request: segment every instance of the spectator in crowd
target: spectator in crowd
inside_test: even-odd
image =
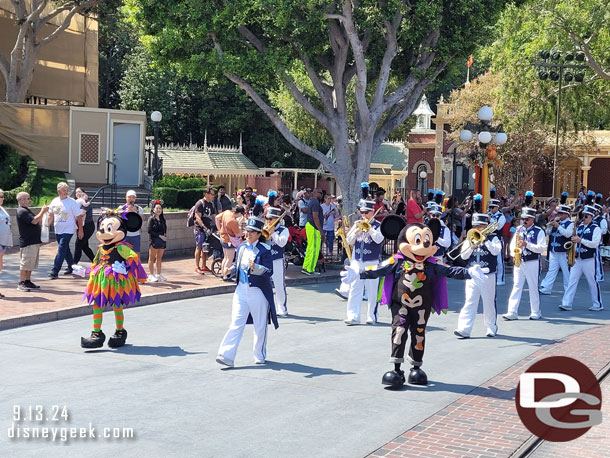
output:
[[[214,201],[217,213],[221,213],[226,210],[231,210],[232,206],[231,200],[226,194],[225,186],[221,185],[217,189],[217,195]]]
[[[305,260],[304,259],[303,268],[301,272],[307,275],[320,274],[316,270],[320,249],[321,243],[325,243],[325,235],[322,228],[322,213],[320,203],[321,191],[317,188],[312,191],[308,204],[306,215],[306,227],[307,244]]]
[[[134,212],[137,212],[141,217],[144,213],[144,209],[136,204],[137,194],[134,190],[128,190],[126,194],[126,203],[122,207],[123,211]],[[126,242],[132,245],[134,251],[139,254],[141,247],[141,231],[139,230],[137,231],[128,231],[124,240]]]
[[[311,195],[312,191],[311,188],[308,188],[303,191],[303,193],[297,204],[299,211],[299,225],[301,228],[305,227],[308,220],[308,216],[307,214],[308,210],[308,206],[311,199]]]
[[[11,230],[10,217],[8,213],[3,207],[4,197],[4,191],[0,188],[0,274],[2,271],[3,263],[3,259],[4,255],[9,247],[12,247],[12,234]],[[0,298],[3,298],[5,296],[0,293]]]
[[[198,201],[195,207],[195,215],[194,232],[196,245],[195,252],[196,273],[201,274],[212,271],[207,266],[207,243],[204,251],[204,244],[215,227],[214,219],[216,214],[215,207],[213,203],[215,193],[213,187],[208,187],[205,192],[203,198]]]
[[[385,201],[385,191],[383,188],[379,188],[375,193],[375,204],[374,211],[376,214],[375,219],[380,222],[382,221],[389,212],[389,207],[388,209],[387,201]]]
[[[60,182],[57,186],[58,197],[54,198],[49,206],[49,226],[53,224],[58,246],[58,251],[54,261],[54,265],[49,275],[50,279],[57,279],[64,260],[67,262],[67,269],[63,275],[68,275],[72,274],[72,268],[74,261],[69,245],[75,231],[75,227],[78,227],[77,236],[80,240],[84,235],[83,226],[82,222],[83,218],[80,206],[75,200],[69,197],[69,189],[68,184],[64,182]]]
[[[401,194],[400,195],[400,191],[396,191],[393,199],[392,206],[392,212],[399,215],[404,215],[406,211],[406,205]]]
[[[556,198],[552,197],[547,201],[547,205],[543,214],[543,218],[545,222],[545,223],[549,221],[554,220],[559,215],[557,211],[558,201]]]
[[[459,203],[457,197],[450,196],[449,201],[449,207],[447,210],[447,225],[455,234],[458,239],[460,238],[462,231],[462,220],[465,215],[464,209],[460,208]]]
[[[240,191],[238,193],[235,198],[236,206],[243,206],[246,211],[246,215],[248,213],[247,206],[245,203],[245,201]]]
[[[285,194],[280,201],[280,206],[282,211],[286,213],[283,219],[283,223],[285,227],[290,227],[294,225],[293,210],[293,205],[291,196]]]
[[[236,206],[235,209],[228,209],[216,215],[215,220],[219,233],[223,250],[223,258],[221,266],[221,274],[223,281],[230,281],[230,271],[233,264],[236,249],[241,242],[241,237],[243,233],[240,227],[239,220],[245,216],[245,210],[243,206]]]
[[[584,205],[585,201],[586,201],[587,189],[585,186],[582,186],[577,196],[578,204],[580,206]]]
[[[422,209],[421,206],[422,201],[420,192],[416,189],[410,190],[410,197],[407,203],[406,208],[406,212],[407,224],[416,223],[423,223],[423,218],[426,213],[426,209]]]
[[[326,250],[328,256],[332,256],[333,252],[333,247],[335,235],[335,221],[339,214],[338,209],[334,202],[334,196],[329,194],[325,196],[325,200],[321,207],[323,218],[323,226],[322,228],[326,238]]]
[[[152,203],[151,215],[148,221],[149,247],[149,255],[148,264],[150,274],[148,278],[148,282],[163,282],[168,280],[162,274],[162,258],[167,245],[167,224],[163,212],[163,201],[157,200]]]
[[[16,215],[19,232],[20,258],[20,279],[17,289],[27,292],[33,289],[41,288],[31,281],[31,275],[34,270],[38,268],[39,258],[39,252],[41,244],[41,222],[44,214],[49,210],[45,204],[35,216],[29,208],[30,202],[30,197],[28,193],[24,192],[20,192],[17,196],[17,202],[19,206],[17,209]]]
[[[80,206],[82,214],[84,218],[83,225],[83,238],[75,240],[74,263],[78,264],[81,258],[83,251],[92,262],[93,262],[95,255],[89,246],[89,238],[95,233],[96,227],[95,223],[93,220],[93,208],[91,204],[88,200],[88,196],[80,187],[75,190],[76,201]]]
[[[246,186],[246,187],[243,194],[244,202],[248,209],[252,209],[253,208],[255,204],[256,198],[253,194],[253,190],[251,186]]]

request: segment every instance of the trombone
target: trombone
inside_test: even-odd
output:
[[[380,210],[385,207],[382,206],[377,209],[373,215],[369,218],[363,218],[359,221],[356,223],[359,230],[362,232],[368,233],[370,231],[371,227],[371,221],[376,217]]]
[[[468,231],[465,240],[452,249],[447,255],[454,262],[461,253],[461,247],[467,240],[473,249],[483,244],[488,236],[494,232],[498,229],[498,225],[497,221],[492,221],[487,227],[482,230],[478,230],[473,228]],[[457,250],[457,254],[452,256],[452,255]]]
[[[270,237],[270,231],[279,221],[283,219],[286,214],[287,214],[288,210],[285,210],[282,214],[271,223],[264,226],[261,232],[264,238],[268,240]]]

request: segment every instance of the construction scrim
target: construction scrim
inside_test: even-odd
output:
[[[20,154],[32,157],[39,167],[53,170],[68,171],[69,167],[69,140],[70,108],[66,107],[36,106],[25,104],[14,104],[0,103],[0,144],[6,144],[12,147]]]
[[[26,95],[55,102],[88,107],[98,107],[98,23],[95,17],[75,15],[70,24],[58,37],[40,49],[32,83]],[[11,0],[0,0],[0,53],[9,60],[19,31]],[[67,13],[64,12],[58,15],[42,28],[42,37],[46,37],[61,24]],[[0,75],[0,100],[5,100],[5,83]],[[50,12],[49,5],[43,14]]]

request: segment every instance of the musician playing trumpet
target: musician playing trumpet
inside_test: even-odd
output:
[[[466,280],[465,287],[465,302],[460,312],[458,320],[458,327],[453,333],[460,338],[469,338],[472,330],[477,311],[480,297],[482,299],[484,320],[486,328],[486,336],[491,337],[496,336],[498,329],[497,322],[496,293],[496,276],[498,260],[498,255],[502,249],[502,245],[495,231],[487,235],[481,235],[481,241],[476,242],[468,237],[462,245],[460,257],[468,262],[468,268],[478,265],[483,269],[488,269],[486,280],[477,282],[471,279]],[[490,216],[481,212],[482,208],[482,195],[476,194],[473,201],[475,212],[472,217],[472,228],[480,234],[489,226]]]
[[[522,262],[515,262],[513,274],[513,286],[508,303],[508,312],[502,316],[506,321],[518,320],[518,309],[525,282],[527,281],[529,292],[531,313],[528,319],[537,320],[541,318],[539,294],[538,290],[540,263],[540,256],[546,245],[546,237],[543,230],[534,225],[536,210],[526,206],[531,204],[534,196],[532,191],[527,191],[525,197],[525,207],[522,208],[521,215],[522,224],[518,227],[510,244],[510,252],[513,257],[518,253]]]
[[[268,207],[265,215],[266,219],[266,224],[262,231],[267,237],[271,252],[271,258],[273,262],[273,270],[272,277],[275,293],[275,300],[277,315],[283,317],[288,316],[287,305],[287,299],[285,283],[285,264],[284,260],[285,248],[290,236],[288,229],[281,223],[285,213],[281,208],[275,206],[276,195],[274,190],[269,195]]]
[[[359,211],[362,219],[356,222],[346,235],[347,243],[354,246],[350,267],[357,272],[362,272],[368,267],[378,265],[381,255],[382,242],[384,238],[380,229],[381,225],[375,218],[375,201],[362,199],[359,203]],[[363,298],[363,291],[366,283],[368,310],[366,324],[377,324],[377,295],[379,279],[364,279],[356,278],[349,286],[346,325],[360,324],[361,306]]]
[[[565,204],[568,196],[567,192],[563,192],[561,196],[561,201],[556,211],[558,215],[554,220],[547,224],[546,232],[549,237],[548,253],[549,261],[549,266],[548,271],[540,286],[539,290],[540,294],[549,295],[551,294],[555,280],[560,269],[561,269],[563,281],[563,292],[567,291],[569,278],[569,268],[567,258],[567,252],[572,242],[570,240],[574,232],[574,224],[570,219],[571,208]]]

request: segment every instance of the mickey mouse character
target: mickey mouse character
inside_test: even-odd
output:
[[[405,382],[405,374],[400,368],[404,360],[404,355],[407,339],[407,330],[411,335],[410,348],[408,358],[412,365],[408,378],[409,383],[417,385],[427,385],[427,376],[422,369],[425,341],[425,330],[432,308],[438,313],[446,313],[447,307],[446,277],[482,281],[487,278],[478,264],[468,269],[460,267],[451,267],[437,263],[434,257],[437,247],[434,243],[439,236],[441,227],[438,220],[431,220],[428,226],[418,223],[411,223],[404,227],[398,236],[398,252],[375,269],[366,270],[359,275],[361,279],[385,277],[382,286],[382,303],[390,306],[392,317],[392,346],[390,362],[394,363],[394,370],[384,374],[381,384],[388,385],[393,389],[399,389]],[[346,272],[342,272],[344,282],[349,283],[357,277],[358,273],[348,267]]]
[[[146,274],[140,262],[139,256],[128,243],[123,241],[128,231],[133,232],[137,231],[141,228],[142,220],[138,213],[127,212],[120,209],[114,210],[104,209],[98,221],[97,239],[101,242],[91,267],[87,271],[89,278],[84,297],[93,308],[93,331],[89,338],[81,338],[81,347],[89,349],[102,347],[106,337],[101,330],[102,314],[105,307],[111,305],[114,311],[116,326],[116,333],[108,340],[108,345],[112,348],[117,348],[124,345],[127,337],[127,332],[123,327],[123,306],[139,301],[141,295],[139,287],[139,283],[145,282],[147,278]]]

